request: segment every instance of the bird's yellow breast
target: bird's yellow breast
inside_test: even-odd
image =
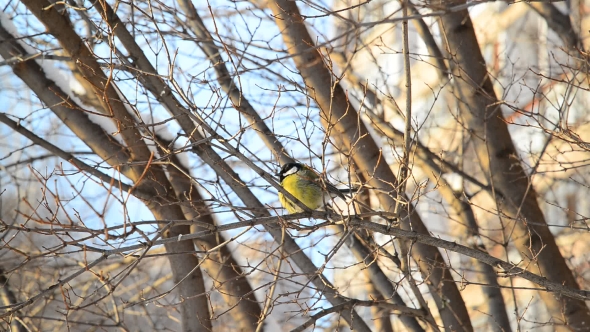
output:
[[[288,192],[303,203],[309,208],[313,210],[318,209],[322,204],[322,191],[320,187],[313,183],[300,177],[300,176],[296,174],[291,176],[287,176],[281,183],[282,187]],[[279,199],[282,205],[286,208],[289,213],[303,212],[303,210],[289,199],[279,192]]]

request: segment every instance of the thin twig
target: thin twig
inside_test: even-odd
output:
[[[369,307],[373,306],[377,306],[394,311],[398,311],[400,315],[409,315],[418,317],[422,317],[424,314],[421,310],[415,309],[394,304],[381,302],[371,301],[365,301],[353,299],[348,300],[348,301],[338,305],[327,309],[323,309],[319,312],[310,317],[305,323],[290,331],[293,332],[300,332],[304,331],[308,327],[314,325],[316,321],[325,316],[332,313],[340,312],[345,309],[350,309],[356,306],[365,306]]]
[[[410,154],[412,143],[412,134],[411,117],[412,113],[411,94],[411,73],[409,53],[408,30],[408,21],[407,19],[402,22],[403,45],[404,65],[405,72],[406,102],[405,118],[404,139],[403,156],[400,165],[400,172],[398,178],[400,182],[395,205],[394,212],[396,215],[401,207],[402,197],[406,191],[407,181],[409,174],[409,166]],[[409,0],[405,0],[402,4],[403,8],[403,17],[407,18],[408,10],[408,6],[407,4]]]

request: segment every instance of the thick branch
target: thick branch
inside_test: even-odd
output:
[[[97,125],[91,122],[81,107],[74,102],[55,83],[45,77],[44,72],[36,62],[29,61],[12,65],[13,70],[36,94],[64,123],[98,155],[133,181],[139,190],[147,194],[147,199],[143,201],[157,219],[171,219],[176,220],[184,218],[181,209],[166,202],[176,201],[173,191],[165,189],[171,187],[163,171],[158,167],[150,167],[149,172],[151,176],[143,177],[143,168],[125,166],[130,160],[124,149],[119,145]],[[201,271],[196,268],[199,262],[194,255],[185,254],[195,249],[190,240],[179,243],[174,243],[166,246],[168,253],[186,253],[182,255],[172,255],[168,257],[175,281],[183,280],[187,275],[192,273],[191,277],[180,284],[179,289],[182,296],[186,298],[181,305],[181,314],[185,331],[202,328],[209,329],[210,325],[207,298],[199,295],[205,292]],[[0,55],[7,57],[17,54],[27,57],[26,52],[3,27],[0,27],[0,37],[4,42],[0,44]],[[171,227],[167,232],[166,236],[176,236],[191,232],[187,225]],[[136,151],[148,151],[142,139],[135,142]],[[132,133],[136,129],[129,129],[128,133]],[[136,158],[142,153],[135,153]]]
[[[419,158],[414,159],[415,165],[421,168],[428,175],[432,182],[437,184],[438,189],[442,196],[455,211],[461,224],[467,229],[467,235],[473,248],[487,252],[479,237],[479,227],[475,219],[475,216],[471,206],[464,196],[461,196],[453,191],[452,188],[441,175],[444,174],[443,170],[438,164],[439,160],[432,156],[437,156],[417,141],[416,145],[419,150],[415,155]],[[490,325],[494,331],[501,332],[510,332],[511,328],[504,301],[498,282],[496,273],[491,266],[484,264],[480,260],[475,260],[476,267],[482,275],[485,286],[483,286],[483,292],[486,296],[488,300],[489,315]],[[387,137],[395,141],[400,141],[403,137],[403,133],[399,132],[389,124],[380,122],[378,118],[374,117],[372,122],[378,131],[383,133]]]
[[[6,277],[1,267],[0,269],[0,298],[5,307],[9,307],[18,303],[17,298],[11,287],[9,280]],[[10,331],[17,332],[23,332],[28,331],[28,329],[21,320],[18,313],[13,312],[14,316],[11,318],[13,327]]]
[[[436,42],[428,26],[425,21],[421,18],[417,18],[412,21],[415,28],[425,44],[430,54],[436,62],[436,66],[437,72],[441,81],[445,81],[448,77],[449,71],[445,62],[445,59],[440,48]],[[413,16],[420,15],[418,10],[411,1],[407,0],[405,4]]]
[[[448,47],[448,51],[452,56],[451,65],[455,79],[455,93],[458,100],[462,116],[467,124],[481,165],[493,188],[497,188],[503,195],[504,200],[497,199],[498,209],[510,216],[509,224],[505,227],[508,237],[512,238],[525,260],[530,261],[532,271],[546,277],[550,280],[574,288],[579,287],[558,248],[537,202],[537,196],[529,178],[516,158],[517,154],[500,107],[473,29],[473,25],[467,10],[442,16],[440,23]],[[570,328],[577,329],[590,325],[590,312],[584,302],[568,298],[556,298],[553,294],[541,293],[541,297],[556,322],[566,324]]]
[[[232,101],[235,107],[239,107],[241,114],[245,114],[250,122],[257,130],[257,134],[265,143],[267,147],[275,151],[275,155],[280,156],[280,163],[290,162],[292,160],[286,153],[284,148],[276,138],[269,130],[257,113],[233,82],[221,56],[221,50],[215,46],[213,37],[205,27],[203,22],[190,1],[182,0],[178,0],[189,19],[189,25],[197,36],[201,47],[210,60],[216,71],[219,82]],[[373,271],[370,275],[372,283],[376,284],[376,287],[386,299],[391,299],[393,303],[406,306],[399,295],[395,290],[392,284],[381,269],[375,264],[370,264]],[[357,241],[346,241],[346,243],[358,259],[364,260],[369,259],[367,256],[369,250]],[[406,316],[401,316],[400,319],[408,330],[419,331],[422,329],[414,317]]]
[[[288,155],[272,131],[268,128],[263,120],[233,80],[231,75],[221,55],[222,50],[216,46],[213,37],[202,21],[191,0],[177,0],[188,19],[187,24],[195,35],[201,48],[211,63],[217,75],[217,79],[224,92],[226,92],[233,105],[239,112],[239,114],[244,115],[269,150],[272,150],[280,164],[284,164],[293,161]],[[231,58],[229,51],[227,56]]]
[[[556,6],[551,3],[543,2],[529,2],[528,5],[544,19],[549,27],[551,29],[556,32],[568,50],[572,52],[576,50],[576,48],[581,47],[579,39],[575,31],[572,26],[569,16],[562,13]]]
[[[282,34],[284,42],[308,88],[310,96],[315,99],[321,110],[321,116],[324,126],[332,132],[332,136],[342,140],[345,148],[350,154],[367,184],[377,189],[376,193],[383,209],[392,211],[396,203],[394,199],[397,188],[397,181],[390,168],[381,155],[381,151],[368,133],[364,124],[359,120],[357,111],[348,103],[346,94],[326,67],[323,59],[314,47],[315,43],[309,34],[297,7],[293,1],[278,0],[269,2],[276,22]],[[472,330],[469,315],[457,286],[451,281],[452,277],[440,253],[434,248],[416,244],[411,252],[423,273],[429,276],[431,291],[436,301],[446,329],[457,329]],[[409,203],[407,208],[402,209],[400,217],[402,227],[408,230],[413,229],[425,234],[429,233],[422,221]],[[443,303],[440,299],[440,295],[449,301]]]
[[[226,241],[222,233],[218,232],[209,236],[195,239],[194,244],[199,250],[208,251],[217,248],[214,252],[204,257],[201,265],[207,274],[213,278],[215,288],[219,290],[225,301],[231,309],[229,313],[240,330],[244,332],[255,331],[258,320],[261,315],[261,308],[254,295],[254,291],[242,269],[225,243]],[[203,223],[215,227],[216,223],[212,216],[212,211],[204,202],[197,187],[191,180],[189,170],[184,167],[173,152],[169,157],[172,164],[167,170],[170,175],[170,181],[180,199],[180,203],[187,220],[195,221],[191,227],[191,232],[194,233],[203,230]],[[170,142],[156,136],[158,146],[163,147],[172,146]]]
[[[91,52],[86,45],[74,30],[70,21],[67,16],[60,13],[56,7],[46,0],[22,0],[23,4],[32,12],[47,29],[48,33],[56,38],[67,55],[71,56],[77,68],[87,81],[93,92],[101,102],[103,113],[115,121],[122,137],[134,160],[148,161],[150,153],[146,145],[142,143],[141,135],[135,126],[133,116],[127,111],[119,94],[115,88],[111,79],[107,77]],[[144,170],[137,165],[134,169],[138,178]]]
[[[191,142],[196,143],[203,139],[192,120],[199,121],[200,126],[210,135],[221,143],[225,147],[258,173],[264,176],[265,172],[254,164],[240,153],[229,143],[220,137],[203,121],[182,107],[182,103],[175,98],[170,89],[159,77],[153,67],[119,19],[107,3],[101,3],[101,14],[107,23],[114,28],[114,32],[129,52],[136,60],[137,67],[146,74],[139,77],[149,91],[154,95],[159,97],[162,104],[177,120],[184,132],[188,134]],[[268,210],[241,180],[239,175],[207,144],[198,144],[192,150],[208,165],[215,171],[247,207],[257,216],[270,216]],[[283,237],[283,233],[279,227],[265,225],[265,228],[277,243],[283,244],[286,253],[295,263],[323,293],[332,305],[337,305],[343,302],[338,293],[306,255],[292,238],[288,236]],[[342,316],[354,329],[365,331],[371,330],[355,311],[351,310]],[[274,183],[273,178],[267,175],[269,182]],[[177,91],[181,96],[183,91]],[[188,97],[183,100],[188,103]]]
[[[418,316],[416,317],[423,316],[423,314],[420,310],[407,308],[407,307],[386,303],[381,303],[370,301],[350,300],[337,306],[332,307],[327,309],[324,309],[310,317],[310,319],[303,324],[290,331],[293,332],[301,332],[313,325],[315,325],[318,320],[327,315],[334,313],[338,313],[342,311],[346,308],[352,308],[355,306],[365,306],[374,307],[372,306],[380,307],[386,309],[390,311],[398,311],[403,316],[405,315]]]
[[[294,220],[312,217],[319,220],[332,220],[321,226],[331,225],[335,222],[341,222],[345,221],[351,226],[393,236],[455,252],[478,260],[500,270],[498,277],[519,277],[532,282],[540,286],[542,291],[553,292],[557,295],[586,301],[590,301],[590,290],[582,290],[551,281],[544,277],[528,271],[529,266],[521,262],[521,266],[527,266],[526,270],[507,262],[492,256],[485,252],[459,244],[454,241],[449,241],[416,232],[389,227],[383,224],[367,221],[368,217],[379,217],[391,221],[392,215],[373,213],[366,213],[355,216],[345,216],[339,217],[332,214],[328,215],[323,211],[316,211],[309,213],[301,213],[284,216],[279,216],[256,218],[222,225],[210,230],[206,230],[184,236],[180,240],[202,238],[218,232],[265,224],[278,223],[282,221]],[[98,252],[105,256],[135,251],[147,247],[145,243],[120,248],[107,250],[99,250],[95,248],[87,247],[93,251]],[[150,245],[154,246],[179,241],[178,238],[168,238],[155,241]]]

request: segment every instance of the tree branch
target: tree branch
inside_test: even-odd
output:
[[[441,17],[440,24],[449,52],[452,56],[450,63],[455,77],[454,92],[459,103],[460,113],[468,127],[479,160],[484,173],[494,189],[502,193],[504,199],[492,196],[497,205],[496,208],[510,217],[510,224],[503,227],[507,239],[512,239],[519,251],[535,273],[545,276],[551,281],[564,284],[572,288],[580,288],[557,246],[554,238],[546,224],[545,218],[537,202],[537,195],[528,176],[515,156],[518,156],[496,95],[480,49],[469,13],[465,10]],[[590,326],[590,311],[584,302],[571,298],[557,298],[551,294],[540,292],[541,297],[556,322],[565,324],[574,329]]]
[[[336,79],[325,65],[325,60],[315,47],[315,43],[309,34],[295,2],[284,0],[269,1],[277,25],[281,31],[285,45],[308,88],[308,93],[317,103],[321,111],[321,118],[324,128],[336,139],[342,141],[343,150],[348,151],[366,184],[374,188],[382,208],[391,212],[396,204],[395,197],[398,190],[398,183],[389,166],[384,160],[381,151],[368,132],[363,122],[360,121],[358,111],[348,103],[348,97]],[[416,245],[411,252],[424,275],[428,275],[430,290],[437,303],[444,325],[448,328],[472,330],[468,312],[457,286],[447,280],[452,280],[452,276],[437,249],[428,246]],[[416,211],[409,203],[408,207],[401,210],[400,224],[403,229],[413,229],[425,234],[429,233]],[[444,298],[448,299],[448,303],[443,303],[440,298],[441,293]],[[404,192],[400,194],[408,202]]]
[[[571,53],[578,49],[582,50],[582,46],[576,33],[572,26],[569,16],[562,13],[556,6],[551,3],[543,2],[526,2],[530,7],[545,20],[550,29],[556,32],[566,47]]]
[[[35,92],[68,127],[96,153],[113,166],[125,165],[130,161],[125,150],[115,144],[100,126],[91,123],[78,105],[53,82],[45,77],[42,69],[33,61],[12,65],[13,71]],[[150,176],[144,178],[145,164],[151,154],[134,124],[128,123],[132,118],[118,99],[104,105],[110,105],[115,117],[121,116],[126,128],[121,133],[133,146],[131,157],[132,161],[142,161],[144,165],[136,166],[118,167],[120,171],[133,181],[139,190],[148,193],[149,198],[143,201],[157,219],[181,219],[185,217],[179,207],[167,203],[176,200],[174,193],[166,189],[171,187],[161,167],[149,167]],[[179,291],[186,299],[180,306],[183,326],[183,330],[210,328],[207,298],[196,296],[205,292],[201,271],[195,268],[199,263],[195,256],[185,254],[195,249],[191,242],[169,244],[166,249],[171,253],[184,253],[184,255],[172,255],[168,257],[175,280],[179,281],[189,274],[193,274],[191,281],[180,284]],[[27,1],[28,7],[50,27],[64,43],[64,47],[73,47],[71,54],[91,54],[76,47],[87,47],[82,43],[76,43],[80,37],[70,35],[73,30],[66,18],[57,12],[44,1]],[[16,37],[11,35],[2,27],[0,31],[0,38],[9,42],[0,43],[0,53],[3,57],[18,54],[26,56],[26,51],[14,41]],[[98,75],[94,78],[99,84],[104,74],[95,62],[86,57],[77,58],[88,75]],[[187,225],[171,227],[166,236],[174,236],[191,232]],[[108,90],[112,94],[118,94],[110,84]],[[94,63],[100,73],[89,69]],[[99,88],[95,93],[101,96]],[[82,61],[89,66],[82,65]]]

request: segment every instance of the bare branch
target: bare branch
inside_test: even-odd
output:
[[[566,47],[571,52],[575,52],[575,50],[581,48],[580,42],[575,30],[573,28],[569,17],[558,10],[556,6],[551,3],[543,2],[532,2],[527,4],[543,18],[544,18],[550,28],[557,33],[564,43]]]
[[[505,200],[496,200],[499,209],[506,213],[512,218],[510,228],[505,230],[508,238],[513,240],[525,260],[531,260],[531,270],[546,277],[553,282],[562,283],[573,288],[579,287],[557,246],[554,238],[546,224],[545,218],[537,202],[537,195],[528,177],[519,161],[512,158],[517,154],[500,107],[473,29],[473,25],[467,11],[463,11],[442,16],[440,23],[441,28],[444,32],[449,54],[453,55],[451,65],[455,78],[455,93],[460,103],[461,115],[469,126],[471,137],[474,141],[476,152],[483,168],[485,176],[489,178],[491,185],[504,195]],[[590,327],[590,310],[583,302],[569,298],[558,299],[546,293],[541,293],[544,302],[555,319],[576,328],[586,325]],[[526,224],[533,220],[536,224]]]
[[[324,60],[314,47],[314,43],[305,26],[295,2],[281,0],[269,2],[277,24],[282,32],[283,39],[308,88],[310,96],[315,99],[321,110],[322,123],[328,132],[333,132],[333,136],[340,139],[361,172],[361,178],[370,186],[377,189],[377,196],[383,209],[390,212],[396,204],[391,193],[397,193],[399,183],[381,155],[382,152],[368,133],[364,124],[359,120],[357,111],[349,104],[345,92],[325,66]],[[439,252],[430,247],[417,245],[411,252],[416,261],[420,263],[422,272],[429,275],[433,296],[439,292],[449,300],[450,305],[437,302],[441,316],[446,327],[461,328],[471,332],[472,328],[467,310],[456,285],[445,281],[452,278]],[[412,207],[409,203],[400,217],[401,225],[404,229],[414,229],[424,233],[428,232],[418,214],[414,212]],[[425,261],[434,262],[439,267],[432,271],[432,266]]]
[[[420,310],[412,309],[406,307],[393,304],[385,303],[379,303],[371,301],[350,300],[337,306],[332,307],[327,309],[322,309],[319,313],[315,314],[306,322],[295,329],[291,330],[291,332],[302,332],[307,328],[311,326],[316,324],[317,320],[321,319],[327,315],[334,313],[341,313],[344,309],[353,308],[356,306],[370,306],[368,307],[376,306],[387,309],[391,311],[398,311],[402,315],[409,315],[418,317],[423,315]]]

